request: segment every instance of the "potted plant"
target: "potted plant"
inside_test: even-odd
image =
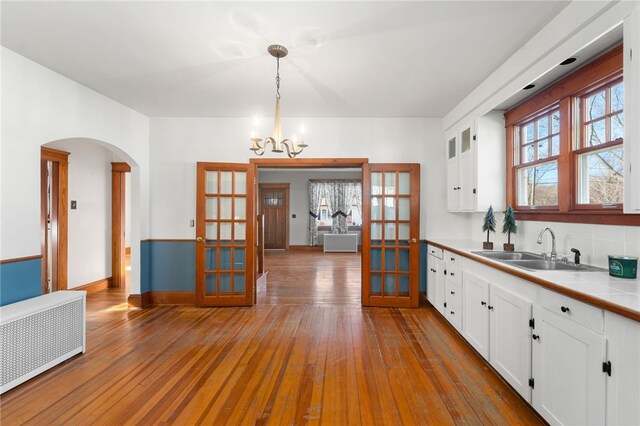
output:
[[[514,251],[515,247],[510,241],[510,236],[512,233],[515,234],[517,233],[517,227],[515,219],[515,213],[510,205],[505,212],[502,231],[503,234],[507,234],[508,238],[508,242],[503,245],[504,251]]]
[[[488,250],[493,250],[493,243],[489,241],[490,236],[490,232],[495,233],[496,229],[496,222],[492,206],[490,206],[483,220],[482,230],[487,233],[487,241],[483,243],[483,249]]]

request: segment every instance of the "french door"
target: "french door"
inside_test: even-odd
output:
[[[419,164],[366,164],[363,168],[363,196],[369,199],[363,201],[362,305],[367,306],[396,307],[417,307],[419,303],[419,232],[420,168]]]
[[[254,257],[255,253],[254,234],[254,198],[255,168],[248,164],[214,163],[199,163],[197,165],[196,262],[196,303],[201,306],[237,306],[252,305],[254,301]]]

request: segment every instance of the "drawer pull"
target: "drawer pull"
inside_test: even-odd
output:
[[[454,311],[450,311],[450,314],[453,315],[456,313]]]
[[[484,306],[488,305],[487,304],[487,302],[483,301],[481,301],[481,305]]]
[[[535,334],[532,334],[532,338],[535,340],[538,340],[539,338],[539,336]]]
[[[452,271],[450,274],[451,276],[455,276],[455,275]]]
[[[493,306],[489,305],[488,304],[488,309],[491,310],[495,309],[494,308]]]
[[[455,292],[454,291],[450,291],[450,294],[455,295]]]
[[[570,312],[570,311],[569,307],[562,306],[561,309],[562,312],[565,313]]]
[[[451,261],[455,261],[455,258],[453,257],[450,258]]]

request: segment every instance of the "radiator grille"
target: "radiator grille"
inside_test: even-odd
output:
[[[358,234],[324,234],[323,240],[324,252],[358,252]]]
[[[0,324],[0,337],[1,387],[17,379],[43,367],[47,364],[79,348],[83,348],[84,342],[84,301],[80,299],[75,301],[54,307],[5,324]]]

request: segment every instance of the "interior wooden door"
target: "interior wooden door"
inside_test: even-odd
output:
[[[245,164],[215,163],[197,163],[196,263],[196,301],[199,306],[245,306],[254,304],[254,228],[255,216],[253,208],[255,173],[253,165]]]
[[[362,302],[364,306],[402,307],[417,307],[419,303],[419,256],[420,164],[368,164],[363,167],[363,215]]]
[[[264,215],[264,249],[279,249],[284,250],[288,249],[289,243],[288,221],[289,203],[289,184],[260,184],[260,213]]]

